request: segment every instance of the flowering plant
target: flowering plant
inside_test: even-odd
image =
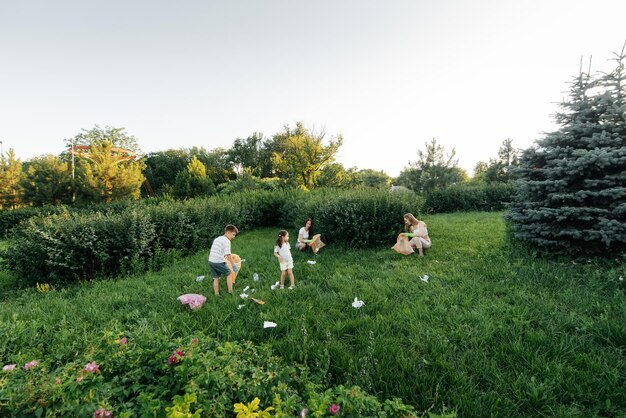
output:
[[[38,363],[38,361],[36,360],[32,360],[24,365],[24,370],[29,370],[29,369],[37,367]]]
[[[90,362],[85,365],[84,370],[89,373],[98,373],[99,371],[99,365],[94,361],[92,362]]]

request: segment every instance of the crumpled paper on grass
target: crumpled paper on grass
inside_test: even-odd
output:
[[[196,310],[202,307],[202,306],[206,301],[206,297],[202,295],[198,294],[185,294],[176,298],[184,305],[188,305],[192,310]]]

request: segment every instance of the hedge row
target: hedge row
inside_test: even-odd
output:
[[[3,255],[4,263],[27,283],[54,283],[138,273],[150,269],[158,269],[173,256],[187,255],[208,248],[212,240],[223,232],[224,224],[233,223],[243,231],[260,227],[280,227],[297,231],[307,217],[313,216],[315,232],[321,233],[328,244],[361,248],[375,247],[392,242],[402,226],[402,215],[407,212],[417,214],[458,210],[502,210],[511,197],[512,189],[508,184],[477,187],[457,186],[428,195],[425,200],[412,193],[391,193],[385,190],[360,190],[339,192],[333,189],[324,189],[308,192],[295,190],[258,191],[184,201],[162,200],[155,203],[137,203],[123,202],[90,210],[62,210],[47,216],[35,216],[22,220],[18,227],[12,229],[8,247]]]
[[[419,215],[423,201],[414,194],[396,194],[385,191],[356,191],[339,194],[332,190],[321,190],[314,193],[293,190],[289,191],[261,191],[230,196],[184,201],[166,201],[156,205],[139,205],[123,212],[91,213],[64,212],[45,217],[33,217],[24,221],[11,232],[8,248],[1,254],[5,264],[27,283],[56,283],[137,273],[150,269],[158,269],[173,256],[187,255],[208,248],[212,240],[223,232],[224,224],[233,223],[243,231],[263,226],[276,226],[297,230],[309,215],[315,219],[316,232],[322,233],[327,243],[365,248],[391,242],[402,227],[402,215],[409,211]]]
[[[424,210],[429,213],[436,213],[478,211],[499,211],[505,209],[512,200],[514,195],[514,189],[512,184],[497,183],[472,186],[462,184],[455,185],[445,189],[432,192],[427,195],[425,199]]]
[[[471,186],[464,184],[452,186],[444,190],[438,190],[425,197],[424,210],[428,213],[461,212],[474,211],[493,211],[505,209],[507,203],[511,201],[514,191],[511,185],[496,183],[477,186]],[[83,208],[71,206],[46,206],[34,208],[28,207],[9,210],[0,210],[0,236],[6,236],[10,230],[24,220],[37,216],[47,216],[66,212],[79,213],[91,213],[95,212],[118,213],[133,209],[138,206],[155,206],[165,202],[172,202],[170,197],[144,199],[138,202],[125,200],[111,203],[93,205]],[[256,220],[260,225],[275,226],[272,222],[275,217],[292,219],[293,217],[289,211],[295,207],[301,207],[300,199],[308,200],[304,192],[297,190],[288,190],[277,193],[264,193],[265,199],[274,199],[274,211],[269,210],[263,213],[264,218]],[[255,204],[240,196],[245,194],[252,195],[253,199],[259,196],[256,191],[249,191],[235,196],[235,199],[244,201],[246,205],[264,205],[269,209],[272,205],[267,202]],[[316,190],[313,194],[317,196],[344,194],[346,191],[330,190]],[[286,196],[285,203],[289,202],[288,206],[284,208],[281,204],[284,200],[277,196]],[[222,195],[216,199],[230,199],[230,196]],[[367,191],[372,194],[377,191]]]

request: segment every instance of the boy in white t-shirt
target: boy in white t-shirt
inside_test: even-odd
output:
[[[208,260],[210,269],[213,277],[213,285],[214,293],[217,297],[219,294],[219,278],[224,275],[227,277],[227,287],[228,293],[232,294],[233,290],[233,283],[230,276],[231,272],[225,261],[225,257],[229,260],[235,273],[237,273],[238,269],[236,264],[231,256],[231,242],[238,233],[237,227],[231,224],[230,224],[225,227],[224,234],[214,239],[210,251]]]

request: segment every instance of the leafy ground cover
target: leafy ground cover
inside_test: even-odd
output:
[[[224,282],[221,297],[213,297],[205,252],[174,261],[162,271],[121,279],[90,282],[42,293],[32,288],[20,289],[17,279],[5,272],[0,275],[0,358],[4,364],[46,359],[50,366],[76,362],[77,354],[92,351],[95,338],[107,330],[137,341],[187,340],[201,334],[221,343],[250,341],[290,364],[306,365],[311,379],[325,386],[356,385],[381,399],[398,397],[419,411],[448,407],[458,411],[459,416],[618,416],[626,414],[626,361],[626,290],[623,260],[590,260],[545,259],[508,244],[501,212],[434,215],[426,219],[434,244],[424,257],[397,255],[387,247],[374,250],[325,247],[318,256],[294,251],[296,286],[294,290],[270,290],[279,277],[278,263],[271,253],[278,228],[244,232],[233,241],[233,250],[246,260],[235,286],[235,296],[226,295]],[[193,312],[175,300],[183,293],[203,293],[208,299],[202,308]],[[249,285],[248,295],[266,301],[262,306],[238,296]],[[355,297],[366,303],[360,308],[351,307]],[[277,323],[276,328],[263,328],[264,320]],[[255,272],[261,280],[252,280]]]

